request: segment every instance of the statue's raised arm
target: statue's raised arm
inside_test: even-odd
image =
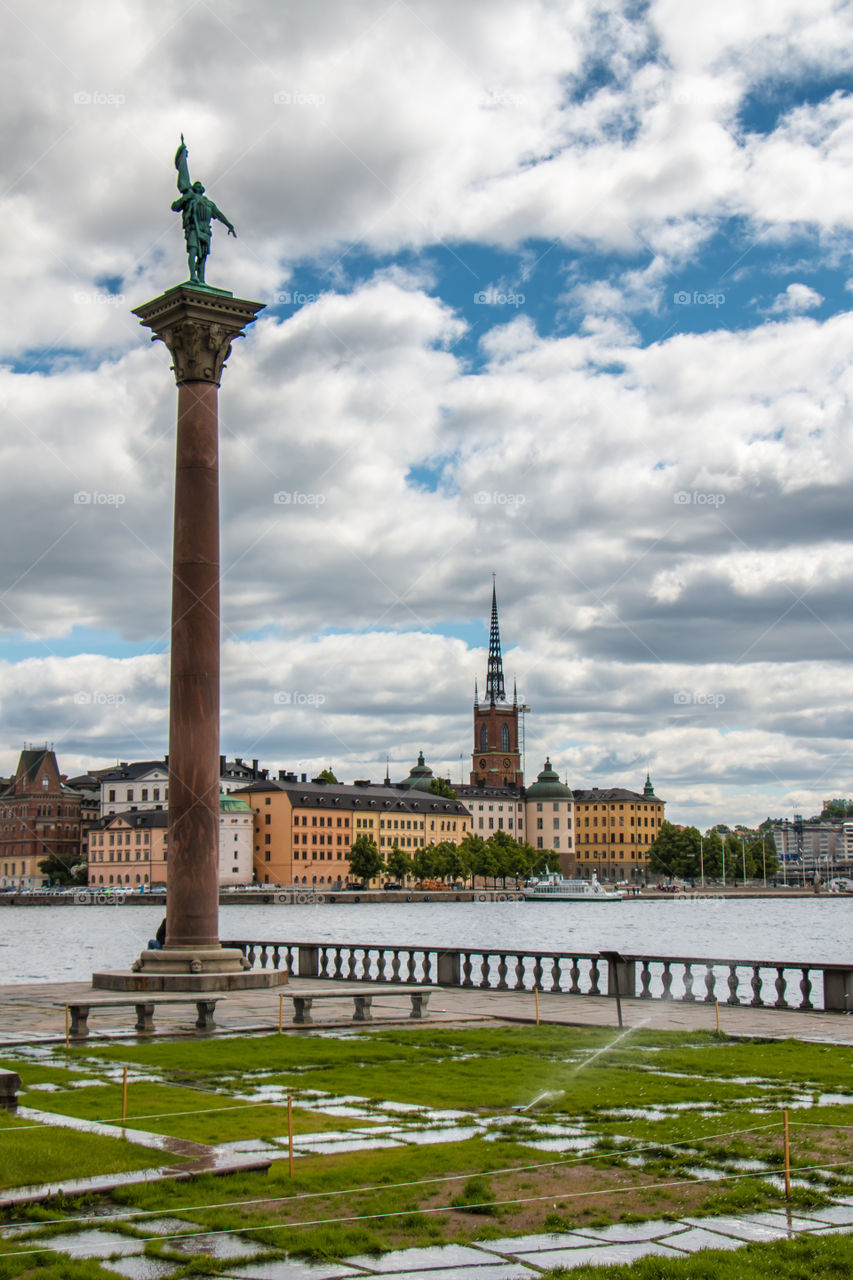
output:
[[[175,167],[177,171],[177,184],[179,191],[183,194],[191,188],[191,182],[188,167],[188,152],[184,140],[183,134],[181,134],[181,141],[175,156]]]
[[[191,183],[188,166],[188,151],[181,134],[181,141],[175,156],[175,165],[177,172],[177,185],[181,196],[171,204],[171,210],[181,212],[183,230],[185,235],[191,284],[203,285],[206,260],[210,250],[212,232],[211,220],[216,218],[226,226],[229,234],[236,236],[236,232],[230,221],[204,193],[205,189],[201,182]]]

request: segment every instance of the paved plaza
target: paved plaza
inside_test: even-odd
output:
[[[26,984],[0,987],[0,1046],[65,1039],[65,1020],[61,1002],[90,1001],[93,1007],[117,993],[95,991],[86,983]],[[853,1017],[844,1014],[767,1009],[719,1005],[721,1031],[731,1036],[788,1037],[839,1044],[853,1044]],[[533,992],[504,992],[446,988],[432,995],[427,1015],[432,1022],[459,1023],[503,1021],[535,1023],[538,1003]],[[307,1029],[292,1026],[292,1003],[285,988],[229,992],[217,1005],[215,1017],[218,1033],[278,1030],[280,997],[284,1029],[300,1035]],[[622,999],[624,1027],[647,1026],[657,1030],[689,1031],[716,1030],[716,1012],[713,1003]],[[545,1023],[583,1026],[617,1026],[616,1004],[613,998],[544,993],[538,996],[539,1018]],[[353,989],[370,990],[369,984],[299,978],[299,990],[341,991],[341,1002],[327,1000],[314,1006],[314,1027],[351,1025]],[[132,1007],[100,1011],[91,1021],[92,1037],[131,1034],[135,1019]],[[157,1011],[157,1034],[194,1032],[195,1006],[165,1006]],[[372,1008],[374,1027],[393,1020],[409,1021],[410,999],[405,994],[375,996]]]

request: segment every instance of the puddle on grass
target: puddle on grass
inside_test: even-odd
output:
[[[132,1218],[123,1218],[127,1226],[142,1235],[157,1235],[178,1233],[198,1230],[198,1226],[194,1222],[173,1217],[154,1217],[141,1221],[137,1221]]]
[[[142,1255],[127,1257],[118,1261],[102,1262],[101,1266],[105,1269],[125,1277],[129,1280],[165,1280],[176,1273],[181,1264]]]
[[[403,1138],[380,1137],[380,1138],[354,1137],[350,1131],[338,1138],[333,1132],[320,1135],[303,1135],[299,1138],[294,1138],[294,1152],[316,1154],[331,1154],[383,1148],[398,1148],[406,1145]],[[283,1147],[287,1145],[288,1140],[286,1136],[277,1139]]]
[[[43,1241],[45,1249],[55,1252],[66,1253],[75,1258],[107,1258],[113,1255],[141,1254],[145,1246],[143,1240],[95,1228],[65,1235],[55,1235]]]
[[[225,1260],[239,1258],[254,1258],[270,1254],[272,1250],[261,1242],[247,1240],[238,1235],[227,1233],[220,1234],[205,1234],[168,1242],[168,1247],[171,1251],[192,1257],[207,1256],[219,1260]]]

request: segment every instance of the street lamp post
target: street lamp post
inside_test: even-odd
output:
[[[744,888],[746,883],[746,874],[745,851],[745,839],[742,831],[741,837],[742,851],[742,864],[743,882]]]
[[[762,854],[763,876],[763,883],[765,889],[767,885],[766,868],[766,832],[762,834]]]
[[[700,871],[701,885],[704,890],[705,885],[704,870],[703,840],[700,832],[699,841],[700,839]]]

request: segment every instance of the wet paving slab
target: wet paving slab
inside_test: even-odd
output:
[[[181,1238],[160,1241],[172,1252],[189,1257],[207,1257],[218,1260],[238,1259],[249,1259],[269,1256],[275,1252],[266,1245],[234,1233],[224,1232],[197,1234]]]
[[[239,1268],[229,1268],[226,1276],[220,1273],[221,1280],[352,1280],[356,1277],[363,1277],[372,1274],[349,1263],[311,1263],[296,1259],[274,1260],[261,1264],[252,1264]]]
[[[39,1242],[39,1247],[52,1252],[64,1253],[76,1258],[108,1258],[114,1255],[142,1254],[145,1247],[145,1241],[130,1236],[95,1228],[72,1233],[50,1236]]]
[[[124,1277],[128,1280],[167,1280],[181,1268],[181,1264],[141,1255],[128,1257],[118,1260],[102,1261],[101,1266],[106,1270]]]
[[[472,1274],[482,1277],[481,1267],[496,1267],[495,1273],[505,1274],[506,1265],[496,1265],[495,1260],[476,1247],[455,1244],[398,1250],[379,1255],[359,1255],[345,1259],[345,1263],[354,1263],[371,1273],[383,1276],[427,1272],[433,1278],[441,1271],[454,1275],[457,1280],[461,1275]]]

